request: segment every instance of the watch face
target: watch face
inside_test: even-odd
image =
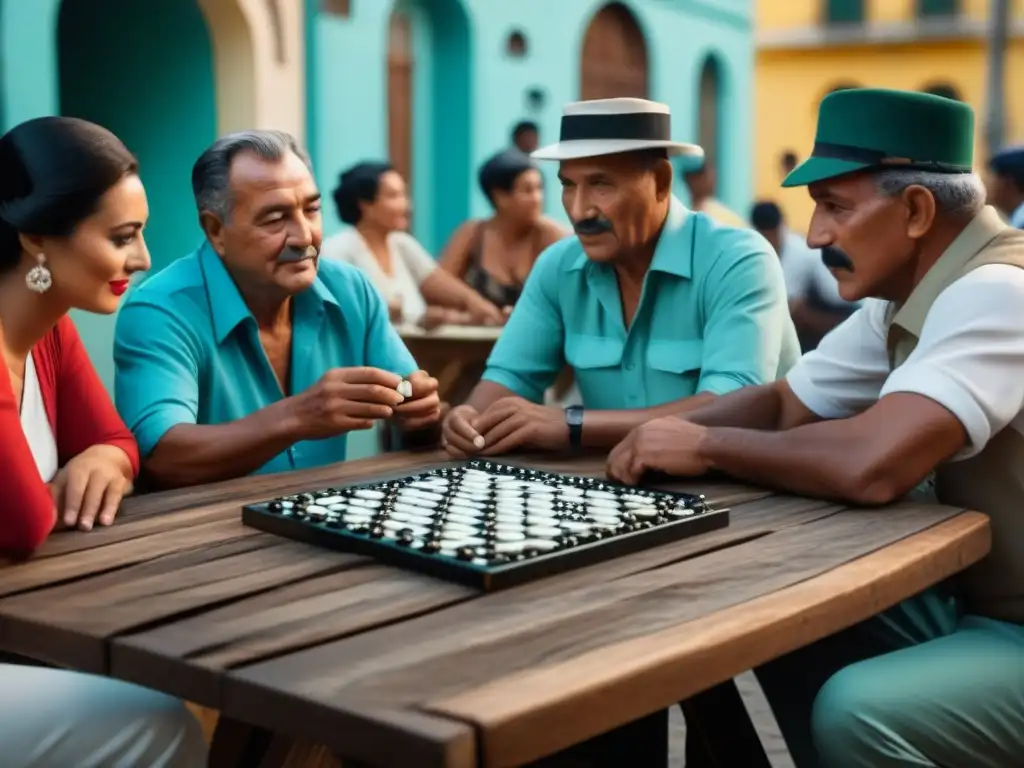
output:
[[[566,412],[566,416],[568,424],[574,426],[581,425],[583,416],[582,409],[577,407],[570,407]]]

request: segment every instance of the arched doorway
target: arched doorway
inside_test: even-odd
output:
[[[214,82],[215,71],[208,27],[195,0],[63,0],[57,19],[57,67],[59,74],[59,113],[84,118],[103,125],[119,136],[138,158],[149,201],[150,220],[145,233],[155,272],[196,247],[201,239],[190,183],[191,166],[216,135],[217,123]],[[75,312],[75,321],[94,365],[109,390],[113,387],[113,324],[109,318]]]
[[[388,96],[388,147],[391,161],[409,180],[416,211],[414,234],[431,252],[436,253],[450,235],[470,214],[470,199],[473,183],[470,100],[471,90],[471,57],[468,19],[460,0],[396,0],[388,24],[387,82]]]
[[[388,147],[390,161],[410,185],[413,179],[412,156],[413,82],[413,46],[411,21],[408,12],[400,8],[395,8],[389,18],[387,64],[388,110]]]
[[[584,36],[581,58],[580,98],[584,100],[620,97],[648,98],[648,59],[646,42],[635,16],[624,4],[615,2],[606,5],[597,12],[591,21]]]
[[[698,143],[704,149],[706,161],[713,166],[717,163],[719,155],[719,144],[721,120],[721,69],[718,60],[712,56],[707,56],[701,70],[699,85],[698,130]]]
[[[195,0],[63,0],[58,19],[58,56],[61,114],[92,120],[115,132],[138,157],[150,204],[150,220],[146,235],[156,271],[194,248],[201,239],[190,186],[191,165],[218,133],[214,83],[215,72],[209,29]]]

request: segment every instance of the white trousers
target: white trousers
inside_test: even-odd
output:
[[[200,724],[178,699],[126,682],[59,669],[0,663],[0,765],[4,768],[202,768],[206,765],[207,747]]]

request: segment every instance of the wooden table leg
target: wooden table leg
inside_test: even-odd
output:
[[[730,680],[696,695],[681,703],[686,723],[686,768],[733,768],[738,765],[747,768],[771,768],[770,762],[734,681]]]
[[[218,720],[210,748],[208,760],[208,768],[245,768],[263,766],[264,760],[269,754],[274,741],[274,735],[268,730],[221,715]]]
[[[662,710],[595,737],[587,741],[530,764],[528,768],[624,768],[666,768],[669,760],[668,719],[668,710]]]

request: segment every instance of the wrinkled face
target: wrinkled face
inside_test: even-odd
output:
[[[893,283],[902,280],[918,249],[918,242],[929,230],[934,220],[934,201],[929,192],[920,187],[910,187],[901,194],[889,197],[880,193],[872,177],[866,173],[856,173],[812,184],[808,189],[816,205],[808,231],[808,245],[813,248],[833,247],[846,256],[853,269],[829,268],[837,280],[840,294],[848,302],[870,297],[890,298]]]
[[[369,203],[360,201],[361,217],[360,222],[364,221],[376,228],[388,232],[409,230],[411,206],[406,184],[401,175],[395,171],[387,171],[381,175],[378,181],[378,191],[375,200]]]
[[[231,209],[225,223],[212,214],[204,214],[203,223],[213,248],[222,258],[235,280],[251,289],[294,295],[310,287],[316,278],[322,231],[320,193],[309,170],[299,156],[289,153],[279,162],[266,161],[250,152],[241,152],[233,158],[229,179]]]
[[[652,243],[664,222],[671,190],[672,168],[666,159],[649,164],[635,154],[625,153],[592,158],[562,161],[559,170],[563,205],[584,250],[590,259],[597,262],[612,262],[628,256]]]
[[[81,222],[67,238],[40,238],[38,245],[52,276],[52,286],[47,295],[70,307],[98,314],[111,314],[115,312],[133,274],[150,269],[150,256],[141,233],[148,219],[149,211],[145,190],[138,176],[131,175],[125,177],[101,197],[96,211]]]
[[[496,211],[502,215],[526,224],[533,223],[541,217],[543,209],[543,181],[540,172],[535,169],[528,169],[519,174],[516,178],[510,191],[494,190],[492,194]]]

